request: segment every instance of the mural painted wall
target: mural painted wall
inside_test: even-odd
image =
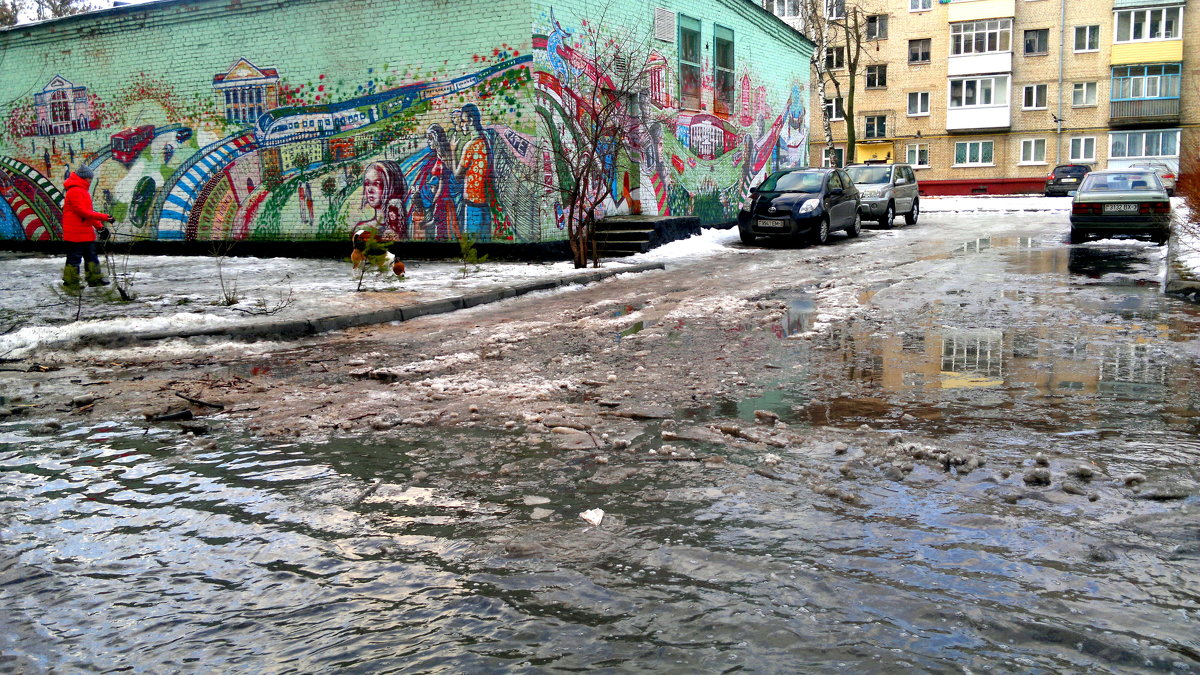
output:
[[[375,0],[290,0],[286,5],[260,0],[181,0],[118,10],[0,33],[5,72],[0,88],[0,238],[45,241],[60,238],[61,185],[69,169],[85,164],[94,169],[93,196],[98,208],[116,215],[115,235],[134,240],[346,240],[355,229],[370,228],[387,241],[452,241],[463,231],[482,241],[525,243],[563,239],[562,202],[547,184],[562,178],[552,150],[565,129],[587,123],[572,95],[585,84],[604,80],[606,64],[590,62],[581,37],[603,30],[619,36],[621,22],[595,28],[571,8],[497,2],[446,5]],[[647,87],[633,94],[639,130],[628,147],[611,149],[613,198],[604,205],[605,213],[698,214],[709,223],[733,218],[750,180],[775,166],[801,162],[807,137],[806,68],[787,69],[756,54],[782,53],[771,35],[781,24],[752,6],[728,20],[743,36],[736,45],[737,103],[714,110],[714,78],[705,78],[700,110],[680,110],[676,44],[649,40]],[[624,12],[631,24],[651,11],[638,3]]]

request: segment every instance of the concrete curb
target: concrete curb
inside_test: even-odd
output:
[[[306,319],[296,319],[188,330],[184,329],[148,332],[137,334],[106,334],[79,337],[81,344],[114,347],[170,339],[201,337],[223,337],[237,340],[290,339],[361,326],[409,320],[469,308],[535,292],[568,286],[594,283],[620,274],[637,273],[665,269],[664,263],[644,263],[625,267],[594,270],[557,279],[539,280],[471,294],[433,300],[387,309]]]

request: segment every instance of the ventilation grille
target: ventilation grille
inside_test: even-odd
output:
[[[654,34],[656,39],[662,41],[671,43],[675,42],[676,32],[676,16],[675,12],[664,8],[656,8],[654,16]]]

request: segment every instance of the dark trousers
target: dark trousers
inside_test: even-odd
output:
[[[96,242],[67,242],[67,255],[66,264],[78,268],[80,264],[81,260],[90,263],[99,263],[99,259],[96,250]]]

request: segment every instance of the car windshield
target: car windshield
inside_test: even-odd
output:
[[[1158,182],[1153,173],[1147,172],[1130,172],[1090,174],[1081,187],[1082,191],[1112,192],[1117,191],[1152,191],[1160,189]]]
[[[777,192],[820,192],[823,180],[824,173],[818,172],[803,172],[793,171],[791,172],[780,172],[772,174],[759,186],[760,191]]]
[[[850,176],[854,183],[859,184],[872,184],[885,183],[889,182],[891,174],[891,168],[887,166],[859,166],[855,167],[847,167],[845,170]]]
[[[1088,172],[1088,168],[1084,166],[1072,165],[1074,166],[1059,166],[1054,169],[1054,175],[1057,177],[1073,177],[1077,178],[1082,176]]]

